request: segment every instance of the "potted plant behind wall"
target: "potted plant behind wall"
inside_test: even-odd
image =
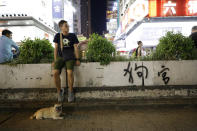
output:
[[[167,32],[165,36],[161,38],[160,38],[158,46],[157,45],[156,50],[153,54],[152,59],[155,60],[185,60],[194,59],[196,54],[194,53],[195,51],[194,47],[194,43],[191,38],[184,36],[181,33]]]
[[[87,60],[91,62],[100,62],[101,65],[108,65],[112,59],[113,58],[113,54],[115,54],[115,48],[113,44],[105,38],[102,38],[104,37],[97,35],[99,34],[92,34],[90,37],[88,44],[88,47],[86,55],[87,55]]]
[[[17,60],[17,63],[22,64],[41,63],[49,63],[53,61],[53,51],[54,49],[49,41],[45,39],[40,39],[36,38],[35,40],[32,40],[28,38],[28,39],[23,40],[21,45],[19,49],[20,49],[20,54]]]

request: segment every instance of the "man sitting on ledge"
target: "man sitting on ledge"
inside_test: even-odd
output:
[[[3,63],[11,61],[14,58],[12,57],[16,57],[19,53],[19,49],[15,42],[12,39],[12,32],[6,29],[2,31],[2,36],[0,38],[0,63]],[[14,49],[15,47],[16,53],[13,54],[12,50],[12,46]]]
[[[53,72],[54,76],[54,81],[57,89],[58,97],[58,102],[63,102],[64,98],[64,88],[61,88],[61,82],[60,77],[61,71],[63,67],[66,67],[67,71],[67,73],[68,79],[67,77],[68,83],[68,102],[73,102],[74,100],[73,86],[74,80],[73,70],[75,65],[79,66],[80,64],[78,48],[78,44],[79,42],[75,34],[73,33],[69,33],[69,27],[67,21],[63,20],[62,19],[59,23],[59,27],[61,31],[61,32],[56,34],[53,42],[55,43],[54,58],[54,68]]]

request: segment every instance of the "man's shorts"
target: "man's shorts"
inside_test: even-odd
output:
[[[64,59],[60,57],[59,56],[54,64],[54,69],[59,70],[60,70],[60,73],[63,67],[64,67],[68,70],[74,70],[75,60],[72,60],[64,61]]]

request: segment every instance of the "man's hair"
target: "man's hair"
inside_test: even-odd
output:
[[[64,20],[62,20],[58,23],[59,27],[62,27],[63,24],[68,22]]]
[[[197,26],[193,26],[192,29],[192,31],[197,31]]]
[[[142,41],[138,41],[137,43],[138,45],[142,43]]]
[[[3,36],[7,35],[11,35],[13,33],[9,30],[6,29],[2,31],[2,35],[5,35]]]

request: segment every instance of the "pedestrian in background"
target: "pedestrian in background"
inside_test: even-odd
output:
[[[195,26],[192,28],[192,32],[190,36],[189,36],[194,42],[195,47],[197,48],[197,26]]]
[[[142,41],[139,41],[137,42],[138,46],[136,50],[135,49],[136,54],[136,58],[138,58],[142,56],[142,47],[143,45]]]

